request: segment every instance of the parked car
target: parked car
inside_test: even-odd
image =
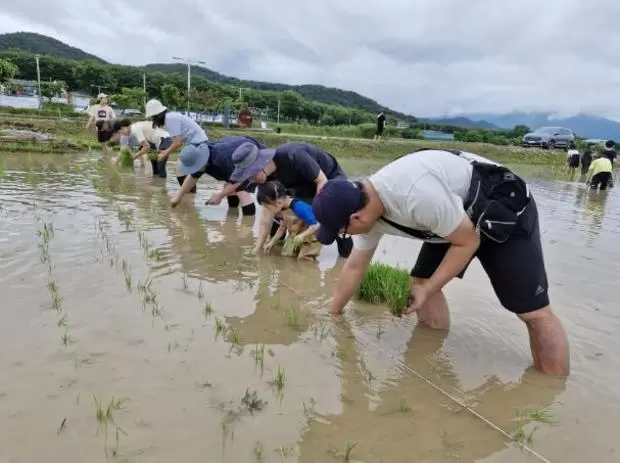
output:
[[[140,111],[136,109],[124,109],[120,111],[121,115],[130,116],[137,116],[142,114],[141,111]]]
[[[536,146],[546,149],[562,148],[567,147],[574,143],[576,137],[573,131],[569,129],[561,127],[542,127],[523,136],[522,145],[527,147]]]

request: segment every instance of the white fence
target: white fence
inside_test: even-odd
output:
[[[4,106],[16,108],[27,109],[39,109],[40,102],[38,97],[19,96],[0,94],[0,106]]]

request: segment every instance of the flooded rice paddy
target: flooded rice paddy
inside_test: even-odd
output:
[[[516,318],[500,307],[478,263],[472,264],[464,280],[451,283],[446,290],[452,311],[452,330],[447,334],[416,327],[414,317],[397,319],[387,309],[355,302],[340,321],[326,315],[332,284],[342,264],[333,248],[324,248],[317,264],[273,256],[250,255],[257,228],[254,218],[241,218],[223,206],[204,207],[204,200],[221,185],[202,179],[195,199],[189,198],[176,210],[169,209],[169,197],[178,187],[173,176],[166,183],[143,172],[119,173],[99,166],[93,157],[23,156],[0,157],[0,291],[2,295],[0,333],[0,461],[5,462],[278,462],[557,462],[620,462],[618,431],[620,424],[620,314],[615,281],[620,270],[620,190],[589,193],[562,169],[521,166],[515,168],[529,179],[539,205],[553,305],[562,318],[571,342],[572,376],[566,381],[545,377],[531,370],[526,330]],[[393,265],[412,266],[420,244],[396,238],[385,240],[375,258]],[[372,167],[348,161],[344,168],[356,175]],[[507,435],[527,443],[537,454],[519,448]]]

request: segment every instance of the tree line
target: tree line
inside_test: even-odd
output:
[[[121,108],[141,108],[146,98],[159,98],[170,108],[184,110],[187,99],[187,87],[186,74],[161,72],[138,67],[114,65],[86,60],[75,60],[44,55],[40,59],[41,81],[41,95],[50,100],[64,88],[70,91],[81,91],[95,96],[99,87],[111,95],[112,102]],[[356,134],[364,138],[373,138],[376,114],[356,108],[318,102],[305,98],[298,93],[290,90],[279,92],[254,89],[217,83],[192,74],[192,87],[190,97],[191,111],[208,112],[221,112],[226,105],[232,111],[250,106],[254,114],[271,120],[275,119],[279,103],[280,121],[285,122],[327,126],[357,126]],[[530,131],[530,127],[519,125],[510,130],[465,129],[461,127],[421,122],[412,117],[407,127],[397,129],[395,121],[388,118],[388,136],[407,138],[423,138],[422,130],[433,130],[454,135],[455,141],[487,143],[498,145],[520,144],[523,136]],[[16,51],[0,52],[0,83],[16,78],[37,80],[36,61],[31,53]],[[145,76],[146,93],[142,87]]]
[[[132,66],[114,65],[85,60],[80,61],[46,55],[41,55],[40,60],[41,81],[49,81],[64,82],[68,91],[81,91],[92,95],[96,94],[99,88],[112,95],[115,103],[124,108],[139,108],[143,105],[144,93],[142,89],[144,75],[146,82],[146,95],[150,98],[158,98],[171,108],[183,108],[187,99],[187,83],[185,74],[170,74]],[[279,108],[280,120],[286,122],[303,122],[311,124],[332,125],[354,125],[376,121],[376,114],[356,108],[317,102],[304,97],[295,91],[278,92],[244,88],[240,91],[238,87],[213,82],[192,74],[192,87],[190,97],[192,111],[211,112],[219,112],[226,106],[233,110],[248,106],[273,121]],[[35,56],[30,53],[15,51],[0,52],[0,59],[16,66],[18,70],[14,77],[35,81],[37,77]],[[414,122],[415,118],[411,117],[409,121]],[[395,124],[396,120],[389,122]]]

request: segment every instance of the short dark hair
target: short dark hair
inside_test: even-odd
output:
[[[270,181],[265,183],[258,185],[256,194],[256,198],[259,205],[268,204],[273,204],[279,199],[289,197],[283,184],[278,181]]]
[[[122,128],[126,127],[130,127],[132,123],[130,119],[126,118],[125,118],[121,120],[116,120],[113,125],[112,131],[113,133],[117,133]]]
[[[616,142],[615,141],[610,139],[605,142],[605,147],[609,149],[614,148],[616,144]]]

